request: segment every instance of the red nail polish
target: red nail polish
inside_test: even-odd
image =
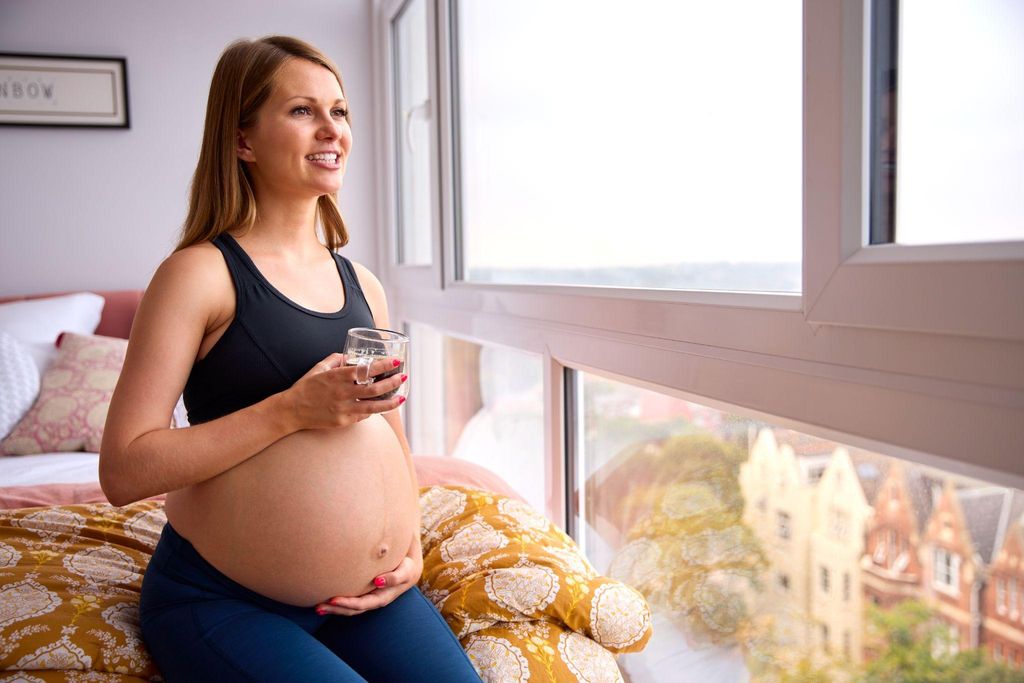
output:
[[[373,583],[378,587],[382,587],[386,584],[386,580],[382,577],[376,577]]]
[[[407,381],[408,377],[408,376],[404,374],[401,376],[401,380],[403,383]]]
[[[327,613],[325,609],[321,608],[317,608],[316,613],[317,611],[318,615],[323,616]]]
[[[393,362],[393,367],[398,367],[400,364],[401,366],[401,361],[394,359]]]
[[[403,404],[406,400],[406,398],[404,397],[399,397],[399,405]]]

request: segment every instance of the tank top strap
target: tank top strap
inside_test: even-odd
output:
[[[339,268],[346,285],[349,285],[356,290],[365,298],[352,262],[347,258],[336,252],[332,252],[334,257],[340,268]]]
[[[245,254],[235,240],[227,233],[223,233],[213,238],[212,243],[221,251],[229,271],[234,285],[236,300],[235,318],[240,318],[246,308],[247,299],[246,295],[250,288],[251,281],[255,279],[251,274],[246,264]]]

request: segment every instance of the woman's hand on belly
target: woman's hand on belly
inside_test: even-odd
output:
[[[422,551],[417,527],[408,552],[395,569],[373,579],[375,587],[363,595],[355,596],[336,596],[316,606],[316,610],[320,615],[333,614],[345,616],[354,616],[370,610],[384,607],[403,593],[417,584],[422,573],[423,565]]]

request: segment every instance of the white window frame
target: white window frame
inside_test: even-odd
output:
[[[805,2],[805,20],[827,30],[824,35],[841,36],[829,50],[814,51],[819,59],[806,61],[807,88],[830,96],[815,99],[805,113],[813,132],[805,137],[805,167],[838,155],[841,163],[827,163],[828,173],[806,175],[805,241],[817,257],[804,272],[805,311],[810,324],[859,327],[1013,340],[1024,340],[1024,305],[1005,308],[980,305],[994,297],[1010,302],[1024,292],[1024,241],[957,245],[868,245],[868,165],[870,110],[870,85],[862,75],[870,73],[870,2]]]
[[[457,158],[451,48],[454,0],[428,0],[432,88],[437,98],[437,217],[432,266],[400,266],[395,263],[391,37],[390,21],[402,6],[401,0],[373,0],[377,110],[385,124],[378,128],[378,222],[382,236],[378,272],[388,292],[393,325],[417,321],[472,341],[508,345],[544,356],[548,515],[565,524],[566,458],[565,369],[583,371],[848,444],[1024,489],[1024,461],[1017,457],[1024,442],[1024,347],[1024,243],[927,247],[863,247],[866,184],[861,162],[865,154],[866,0],[804,0],[804,213],[803,292],[799,295],[643,290],[602,287],[482,284],[456,280]]]

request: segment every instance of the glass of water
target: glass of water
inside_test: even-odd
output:
[[[408,374],[409,336],[390,330],[375,328],[353,328],[348,332],[344,349],[347,365],[360,367],[355,377],[358,384],[367,385],[398,374]],[[401,362],[398,366],[383,373],[374,376],[370,375],[370,364],[383,358],[396,358]],[[408,381],[403,383],[396,389],[365,400],[385,400],[397,396],[408,397]]]

